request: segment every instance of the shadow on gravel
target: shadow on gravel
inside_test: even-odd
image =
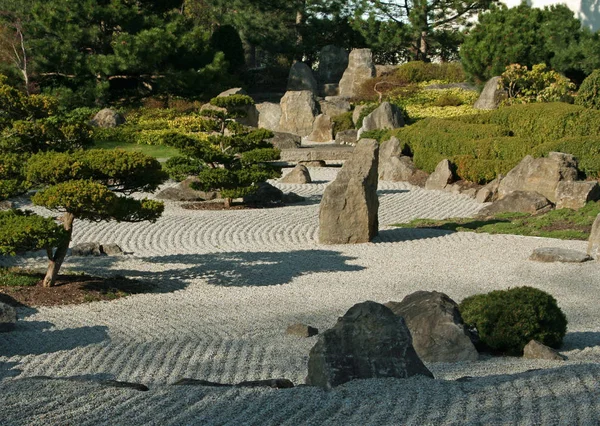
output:
[[[372,241],[375,243],[392,243],[408,241],[441,237],[452,234],[456,231],[443,230],[427,228],[392,228],[394,229],[380,230],[378,236]]]
[[[565,336],[563,346],[561,349],[562,351],[577,349],[582,350],[588,348],[596,347],[600,347],[600,332],[568,332]]]
[[[17,369],[13,368],[19,364],[15,362],[0,362],[0,380],[4,379],[5,378],[10,378],[18,376],[22,373],[22,370]]]
[[[3,333],[0,337],[0,355],[9,357],[17,355],[37,355],[56,352],[64,350],[70,350],[79,347],[100,343],[109,339],[107,332],[108,328],[104,326],[98,326],[84,327],[60,330],[48,330],[54,325],[47,322],[25,321],[18,321],[14,330],[7,333]]]
[[[229,287],[262,286],[269,286],[287,284],[295,277],[320,272],[361,271],[363,266],[347,264],[357,258],[342,255],[338,252],[329,250],[299,250],[280,252],[236,252],[201,254],[183,254],[142,258],[143,262],[161,264],[167,267],[174,265],[164,272],[147,272],[135,270],[114,270],[119,274],[127,276],[134,276],[158,282],[154,292],[168,292],[185,288],[191,279],[206,279],[210,285]]]
[[[382,195],[394,194],[407,193],[411,191],[404,189],[378,189],[377,192],[377,194],[381,196]]]

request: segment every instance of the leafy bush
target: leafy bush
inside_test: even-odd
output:
[[[333,132],[334,136],[339,132],[354,129],[354,124],[352,118],[352,112],[350,111],[345,113],[338,115],[332,118],[333,128]]]
[[[24,178],[24,165],[27,160],[28,156],[23,154],[12,154],[0,154],[0,200],[6,199],[18,194],[23,193],[29,189],[30,185]]]
[[[447,83],[457,83],[466,81],[466,77],[460,63],[459,62],[437,63],[427,63],[419,61],[412,61],[399,66],[395,73],[397,82],[406,84],[413,83],[427,82],[433,80],[438,80]]]
[[[535,339],[549,346],[556,348],[560,347],[567,328],[567,320],[564,314],[558,306],[556,301],[549,293],[530,287],[519,287],[501,291],[493,291],[489,293],[476,295],[466,298],[460,303],[459,309],[466,325],[477,329],[481,343],[491,350],[513,355],[521,355],[524,347],[530,340]]]
[[[440,107],[454,106],[458,106],[463,105],[464,101],[461,97],[451,93],[445,93],[440,96],[433,102],[433,106]]]
[[[10,211],[0,211],[0,254],[13,255],[36,249],[45,249],[55,247],[67,238],[66,231],[51,218],[46,218],[36,215],[29,211],[8,210]]]
[[[576,86],[568,79],[555,71],[548,69],[546,65],[542,63],[533,66],[529,71],[526,66],[515,64],[508,65],[501,77],[500,83],[507,93],[509,98],[504,101],[505,104],[529,103],[534,102],[573,102],[572,92]]]
[[[598,110],[600,109],[600,69],[598,70],[594,70],[582,83],[577,94],[575,102],[578,105]]]
[[[163,165],[163,169],[169,176],[172,179],[179,182],[185,180],[188,176],[197,175],[204,166],[204,162],[198,159],[195,159],[182,156],[176,156],[168,159]]]

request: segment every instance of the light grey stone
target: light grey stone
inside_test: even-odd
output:
[[[435,170],[428,178],[425,184],[425,189],[432,190],[444,190],[446,186],[452,182],[453,176],[451,169],[449,160],[444,159],[437,165]]]
[[[389,302],[384,305],[388,307],[397,315],[403,317],[410,331],[413,341],[413,345],[420,359],[426,362],[453,362],[474,361],[478,359],[478,353],[474,345],[470,334],[461,317],[457,303],[444,293],[425,291],[418,291],[407,296],[400,302]]]
[[[307,384],[329,389],[356,379],[385,378],[406,378],[416,375],[421,375],[433,378],[432,374],[418,357],[412,344],[412,338],[403,318],[395,315],[390,309],[376,302],[369,301],[353,305],[334,327],[320,334],[317,342],[309,353]]]
[[[346,244],[363,243],[371,241],[378,234],[378,212],[379,202],[377,196],[378,168],[378,154],[379,146],[376,140],[364,139],[359,141],[351,156],[344,164],[334,181],[325,189],[320,206],[319,219],[319,241],[323,244]]]
[[[388,102],[384,102],[372,112],[364,118],[362,125],[358,132],[358,137],[359,139],[364,132],[381,129],[393,129],[403,127],[405,123],[402,112],[396,105],[391,104]]]
[[[357,135],[358,131],[355,129],[351,129],[337,132],[335,136],[335,140],[336,144],[345,145],[350,145],[354,146],[358,140]]]
[[[558,209],[567,208],[576,210],[583,207],[588,201],[596,201],[600,199],[600,185],[598,185],[598,181],[561,181],[557,183],[556,192],[556,208]]]
[[[302,164],[299,164],[294,167],[294,169],[280,179],[280,183],[295,184],[307,184],[312,182],[310,174],[306,166]]]
[[[312,131],[308,137],[308,140],[314,142],[329,142],[333,140],[333,124],[330,116],[323,114],[319,114],[315,119],[313,123],[313,127]]]
[[[125,118],[119,113],[112,109],[108,108],[104,108],[98,112],[90,122],[90,124],[97,127],[106,128],[112,128],[116,127],[125,123]]]
[[[344,97],[351,98],[355,97],[364,83],[375,76],[376,70],[373,61],[371,49],[355,49],[350,52],[348,65],[339,83],[339,94]]]
[[[593,224],[588,241],[587,254],[596,260],[600,260],[600,213],[596,218]]]
[[[536,340],[531,340],[524,348],[523,357],[529,359],[538,359],[558,361],[564,361],[565,357],[556,351],[555,349],[551,348]]]
[[[80,243],[75,245],[71,247],[71,256],[98,256],[102,255],[102,250],[101,252],[100,244],[96,242],[89,242],[85,243]]]
[[[479,203],[483,203],[495,201],[497,197],[498,189],[500,182],[503,178],[503,175],[498,175],[498,177],[484,186],[478,190],[476,195],[476,199]]]
[[[264,102],[255,105],[258,113],[258,127],[270,130],[275,132],[279,131],[279,124],[281,119],[282,111],[280,104],[268,102]]]
[[[351,106],[347,99],[345,98],[334,96],[329,96],[319,102],[320,109],[322,114],[325,114],[332,118],[350,111],[351,110]]]
[[[295,149],[301,147],[301,137],[297,135],[291,133],[277,132],[273,132],[274,136],[267,140],[276,148],[281,150],[286,149]]]
[[[120,246],[115,243],[110,243],[106,244],[102,244],[100,247],[101,252],[109,256],[116,256],[123,255],[124,253]]]
[[[592,259],[585,253],[574,250],[551,247],[536,248],[529,259],[533,261],[542,262],[551,262],[574,263],[582,263]]]
[[[317,106],[312,92],[308,91],[287,91],[281,100],[281,107],[282,113],[279,125],[279,131],[292,133],[303,137],[308,135],[312,132],[314,119],[317,115]]]
[[[499,89],[498,87],[501,77],[497,76],[491,78],[486,84],[477,101],[475,102],[474,107],[475,109],[484,110],[490,110],[497,109],[501,102],[507,97],[506,93],[503,89]]]
[[[542,195],[552,202],[556,203],[556,189],[560,181],[576,181],[578,174],[576,161],[573,155],[555,152],[550,152],[547,158],[539,158],[535,159],[529,155],[524,158],[516,167],[509,171],[501,181],[498,188],[498,199],[501,199],[513,191],[533,191]]]
[[[544,196],[537,193],[538,192],[522,191],[515,191],[510,193],[502,199],[496,201],[480,210],[477,216],[492,216],[499,213],[512,212],[517,212],[533,214],[540,214],[552,210],[553,206]]]
[[[367,105],[356,105],[353,111],[352,118],[354,124],[357,125],[361,114],[364,109],[367,108]]]
[[[288,326],[286,330],[286,334],[295,336],[300,337],[306,338],[318,335],[319,332],[318,329],[301,323],[296,323]]]

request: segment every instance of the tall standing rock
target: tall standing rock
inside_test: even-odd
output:
[[[375,76],[376,72],[372,57],[372,53],[370,49],[354,49],[349,56],[349,64],[342,77],[339,84],[339,94],[344,97],[351,98],[356,96],[360,88],[365,81]]]
[[[338,244],[363,243],[371,241],[378,234],[378,212],[379,202],[377,196],[378,172],[378,158],[379,146],[376,140],[370,139],[363,139],[356,145],[350,158],[344,164],[335,180],[325,189],[320,206],[319,220],[320,224],[319,235],[319,242],[325,244]]]
[[[388,302],[385,306],[389,307],[395,314],[404,318],[412,336],[414,348],[422,361],[429,362],[450,362],[473,361],[478,360],[478,353],[472,341],[470,333],[464,324],[457,305],[448,295],[438,292],[418,291],[407,296],[400,302]]]
[[[600,213],[596,218],[593,224],[588,242],[587,254],[593,258],[600,261]]]
[[[279,131],[279,126],[281,119],[282,113],[282,109],[280,105],[276,103],[265,102],[254,105],[258,112],[258,127],[266,129],[273,131]]]
[[[369,301],[352,306],[343,317],[339,318],[335,326],[321,334],[317,342],[309,354],[307,384],[328,389],[356,379],[383,378],[407,378],[418,374],[433,378],[432,374],[418,357],[413,347],[411,335],[402,317],[397,316],[388,308],[376,302]]]
[[[287,90],[290,91],[310,91],[315,94],[318,92],[317,83],[309,66],[302,62],[295,62],[292,66],[289,72]]]
[[[388,102],[384,102],[364,118],[362,125],[358,132],[359,139],[363,132],[380,129],[393,129],[403,127],[405,123],[401,109],[395,105],[391,104]]]
[[[307,136],[312,132],[314,119],[317,115],[317,107],[312,91],[288,91],[283,96],[280,103],[282,112],[278,130],[282,132],[286,132],[296,134],[300,136]]]
[[[348,65],[349,59],[347,51],[343,48],[332,45],[327,45],[322,48],[319,55],[319,64],[317,73],[319,82],[322,84],[338,83],[342,77]]]
[[[502,101],[507,97],[506,91],[498,88],[501,77],[497,76],[491,78],[486,84],[478,99],[475,103],[473,107],[480,110],[490,110],[497,109]]]
[[[328,115],[324,114],[319,114],[316,118],[313,124],[313,129],[311,133],[308,137],[309,140],[313,142],[329,142],[334,139],[333,134],[333,124],[331,119]]]

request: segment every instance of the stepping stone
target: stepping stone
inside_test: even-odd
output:
[[[549,247],[541,248],[535,249],[529,259],[534,261],[543,262],[552,262],[575,263],[581,263],[593,259],[585,253],[574,250]]]

